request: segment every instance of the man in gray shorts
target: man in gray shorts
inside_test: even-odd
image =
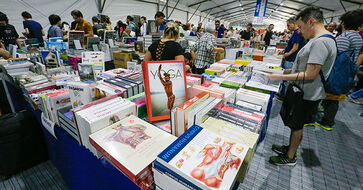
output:
[[[285,146],[273,145],[271,149],[279,155],[277,156],[272,156],[269,161],[276,165],[286,165],[295,166],[297,159],[297,150],[301,142],[303,133],[303,128],[304,124],[312,123],[317,112],[317,108],[320,100],[325,98],[326,95],[322,81],[319,75],[319,71],[322,70],[326,80],[328,76],[336,57],[337,51],[336,45],[334,40],[328,37],[320,37],[320,36],[331,33],[324,28],[323,19],[323,13],[318,7],[308,7],[299,13],[296,18],[299,29],[304,38],[311,40],[300,50],[298,54],[291,70],[285,70],[283,74],[265,74],[272,80],[284,80],[292,82],[293,81],[301,87],[304,92],[303,101],[304,106],[300,107],[302,115],[297,116],[296,121],[302,121],[295,124],[292,126],[288,126],[291,130],[290,140],[289,145]]]

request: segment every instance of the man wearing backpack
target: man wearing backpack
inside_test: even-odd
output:
[[[328,78],[328,74],[336,58],[337,49],[333,37],[324,27],[324,20],[323,13],[318,7],[307,7],[296,16],[298,26],[303,37],[310,40],[298,53],[291,70],[285,70],[283,74],[265,74],[271,80],[284,80],[293,82],[303,91],[302,104],[303,106],[293,108],[299,113],[292,116],[295,118],[289,118],[297,122],[288,123],[291,130],[289,145],[285,146],[276,145],[272,145],[272,150],[278,154],[278,156],[272,156],[269,160],[272,164],[279,165],[292,166],[296,165],[297,159],[297,150],[301,142],[303,134],[303,128],[304,124],[311,123],[315,114],[316,115],[320,100],[325,98],[325,91],[319,72],[323,70],[324,78]],[[287,93],[286,96],[295,95]],[[328,35],[331,37],[324,37],[324,35]]]
[[[336,38],[337,46],[339,52],[344,52],[348,55],[351,60],[350,64],[356,65],[355,64],[359,55],[360,50],[363,44],[363,40],[359,34],[358,28],[363,24],[363,10],[361,9],[351,11],[347,12],[340,17],[341,24],[342,30],[342,34]],[[325,99],[323,100],[322,105],[324,109],[324,115],[322,119],[318,119],[318,121],[316,124],[326,130],[332,130],[335,123],[334,120],[339,107],[339,101],[345,101],[345,94],[332,94],[328,93]],[[342,70],[339,72],[347,72]],[[329,80],[333,76],[329,76]]]

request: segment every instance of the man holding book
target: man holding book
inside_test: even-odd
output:
[[[71,13],[72,16],[76,23],[75,28],[76,31],[84,31],[85,33],[84,37],[85,39],[85,45],[88,37],[92,37],[94,36],[93,29],[92,25],[87,21],[83,19],[83,14],[78,10],[73,10]]]

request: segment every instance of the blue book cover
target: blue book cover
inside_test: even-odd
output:
[[[60,60],[59,53],[56,51],[41,51],[41,53],[44,65],[48,68],[52,68],[59,67],[60,65]]]
[[[52,37],[47,40],[50,42],[62,42],[63,40],[63,38],[61,37]]]
[[[46,42],[47,48],[54,51],[64,52],[67,48],[67,46],[66,42]]]
[[[190,128],[159,155],[156,160],[165,167],[177,174],[181,179],[183,178],[199,187],[203,189],[230,189],[234,184],[237,174],[250,147],[241,144],[230,139],[226,139],[218,134],[198,126],[195,125]]]

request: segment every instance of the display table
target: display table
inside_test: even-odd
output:
[[[49,158],[60,173],[69,189],[80,190],[78,189],[97,190],[115,190],[120,189],[124,190],[141,189],[120,171],[106,160],[102,158],[99,159],[92,154],[89,150],[82,146],[63,129],[61,127],[55,126],[54,130],[57,138],[54,137],[49,131],[42,127],[44,134],[49,154]],[[41,125],[41,110],[34,110],[31,105],[24,100],[24,97],[19,97],[22,93],[21,88],[12,81],[7,81],[7,86],[11,103],[18,109],[14,110],[29,109],[33,111]],[[262,128],[258,143],[262,142],[265,137],[272,105],[272,100],[275,93],[271,92],[270,100],[268,106],[265,123]],[[234,189],[238,189],[238,183],[235,184]]]

